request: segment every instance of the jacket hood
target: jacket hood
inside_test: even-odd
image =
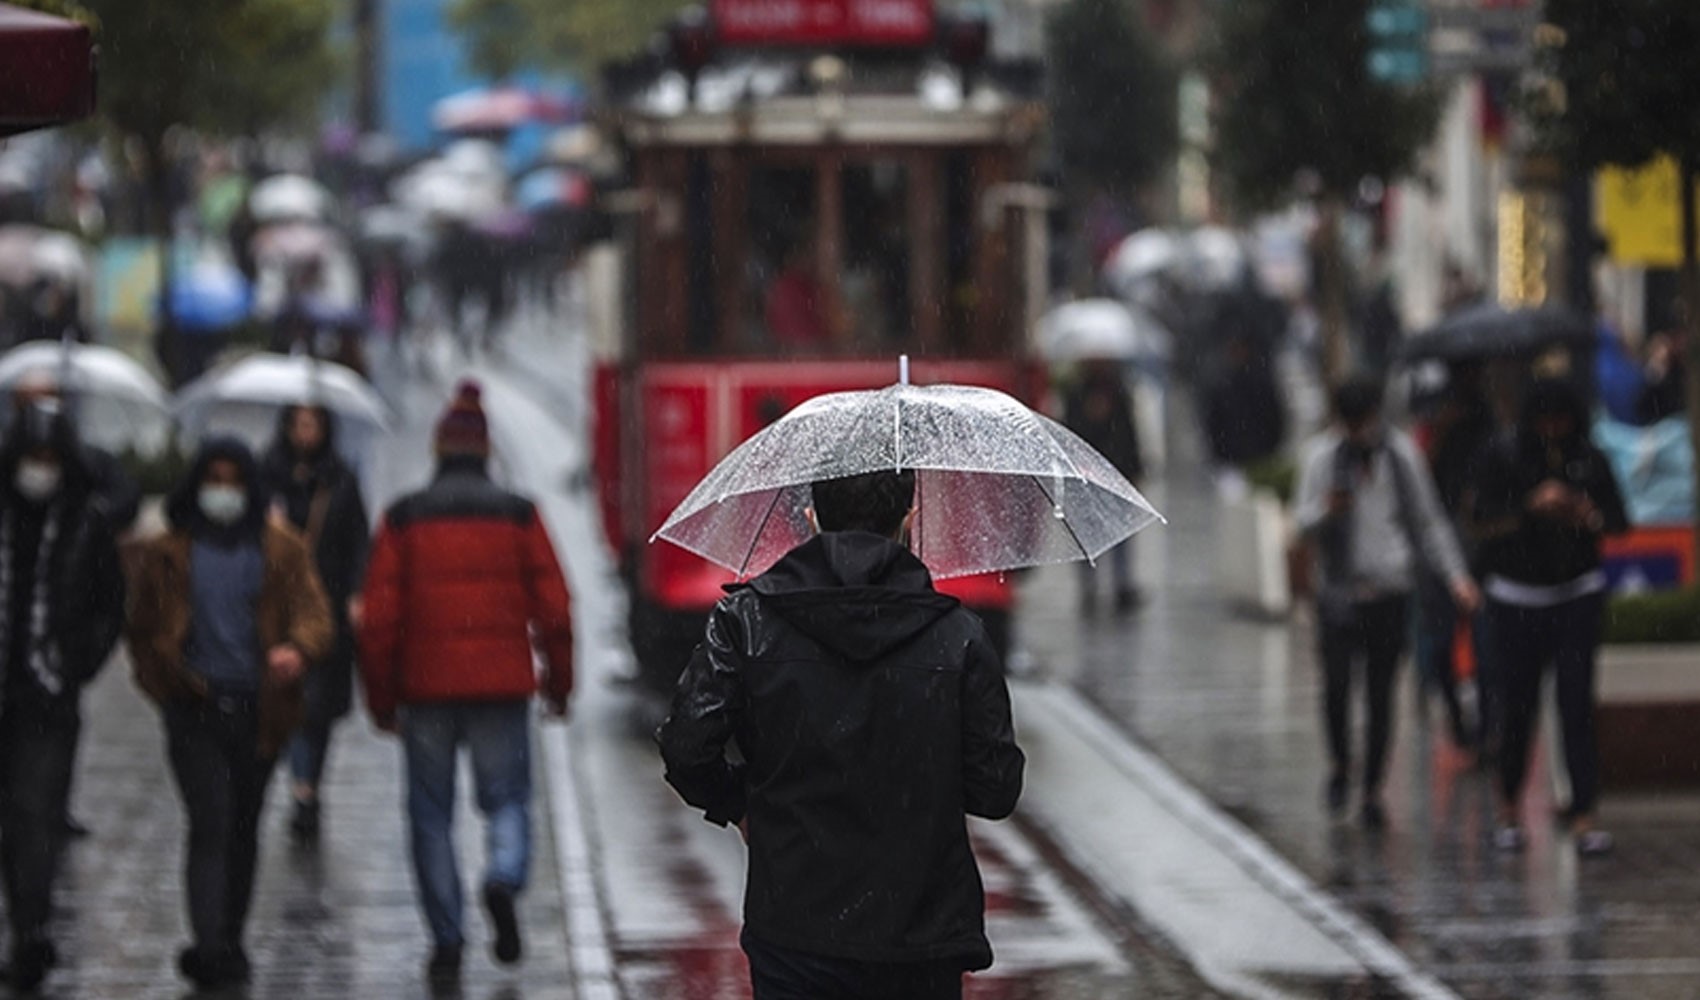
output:
[[[59,458],[63,472],[64,488],[68,493],[81,496],[93,489],[93,477],[81,443],[75,420],[69,413],[62,410],[42,410],[16,415],[8,427],[0,448],[0,494],[10,497],[14,495],[13,480],[19,463],[26,454],[40,447],[46,447]]]
[[[888,538],[864,532],[825,532],[796,547],[764,574],[745,585],[786,622],[850,662],[870,662],[909,642],[959,605],[956,599],[935,592],[927,567],[905,547]]]
[[[214,437],[206,440],[197,452],[191,469],[166,500],[166,515],[173,528],[190,534],[229,538],[258,538],[262,533],[269,510],[269,495],[263,484],[258,462],[246,444],[232,437]],[[247,506],[243,519],[231,527],[214,524],[201,513],[198,496],[200,485],[210,465],[221,460],[233,462],[240,469],[247,492]]]

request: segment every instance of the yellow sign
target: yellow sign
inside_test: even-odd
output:
[[[1650,267],[1676,267],[1682,262],[1679,168],[1674,157],[1662,156],[1640,168],[1607,167],[1597,172],[1596,183],[1599,227],[1606,236],[1612,261],[1622,264],[1637,264]]]

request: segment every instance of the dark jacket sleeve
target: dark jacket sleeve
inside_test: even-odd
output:
[[[1596,449],[1592,457],[1591,465],[1593,474],[1586,490],[1589,499],[1599,510],[1603,519],[1601,533],[1605,535],[1616,535],[1629,531],[1630,525],[1625,502],[1608,458]]]
[[[139,485],[116,457],[100,449],[85,447],[81,457],[89,475],[92,486],[115,533],[121,534],[129,529],[137,519],[141,498]]]
[[[1015,742],[1010,697],[999,658],[983,632],[971,642],[963,678],[963,742],[964,764],[963,782],[965,810],[970,814],[993,820],[1007,818],[1014,810],[1022,789],[1025,757]]]
[[[574,675],[574,648],[570,594],[558,559],[542,519],[534,509],[526,527],[524,555],[525,588],[531,602],[529,617],[537,645],[541,648],[545,662],[544,692],[551,702],[564,703],[572,691]]]
[[[656,734],[665,764],[665,779],[687,803],[704,810],[707,821],[721,825],[742,821],[747,809],[743,767],[727,761],[724,748],[736,732],[745,703],[738,648],[739,632],[734,615],[721,604],[710,614],[703,643],[696,649],[675,690],[671,712]]]
[[[72,641],[72,665],[76,683],[85,683],[95,677],[106,663],[122,634],[125,625],[126,587],[123,569],[112,527],[97,509],[90,514],[86,529],[87,560],[83,594]]]

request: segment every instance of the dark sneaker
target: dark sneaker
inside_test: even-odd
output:
[[[496,961],[502,964],[513,964],[519,961],[522,955],[522,946],[513,888],[499,883],[490,883],[484,887],[483,899],[495,934],[492,950]]]
[[[432,990],[444,990],[458,987],[460,981],[462,960],[462,948],[456,944],[451,946],[438,946],[434,951],[426,967],[427,980]]]
[[[231,948],[226,957],[226,966],[230,977],[233,981],[243,983],[249,982],[252,977],[252,966],[250,958],[243,947],[239,945]]]
[[[1384,806],[1378,799],[1369,798],[1363,803],[1360,818],[1361,824],[1367,831],[1378,832],[1386,829],[1388,821]]]
[[[320,831],[320,805],[317,799],[312,800],[296,800],[289,827],[292,841],[299,846],[313,846],[318,843]]]
[[[42,938],[19,942],[14,949],[11,962],[4,972],[4,979],[14,992],[20,994],[31,994],[37,992],[50,970],[58,964],[58,955],[51,942]]]
[[[181,975],[193,983],[198,990],[205,991],[216,990],[239,981],[236,977],[226,955],[193,946],[181,950],[178,957],[178,969]]]
[[[61,819],[61,832],[64,837],[75,840],[88,838],[91,834],[91,829],[68,813]]]
[[[1349,790],[1348,781],[1345,773],[1337,773],[1328,780],[1325,791],[1325,800],[1327,808],[1331,815],[1339,816],[1344,811],[1347,805]]]

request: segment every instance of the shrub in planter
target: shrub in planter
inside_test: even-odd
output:
[[[1265,489],[1276,495],[1284,505],[1290,505],[1294,496],[1298,471],[1296,461],[1290,456],[1281,455],[1262,460],[1247,467],[1245,473],[1248,481],[1254,489]]]
[[[1657,591],[1614,597],[1609,601],[1604,642],[1619,644],[1671,644],[1700,642],[1700,586],[1673,591]]]

